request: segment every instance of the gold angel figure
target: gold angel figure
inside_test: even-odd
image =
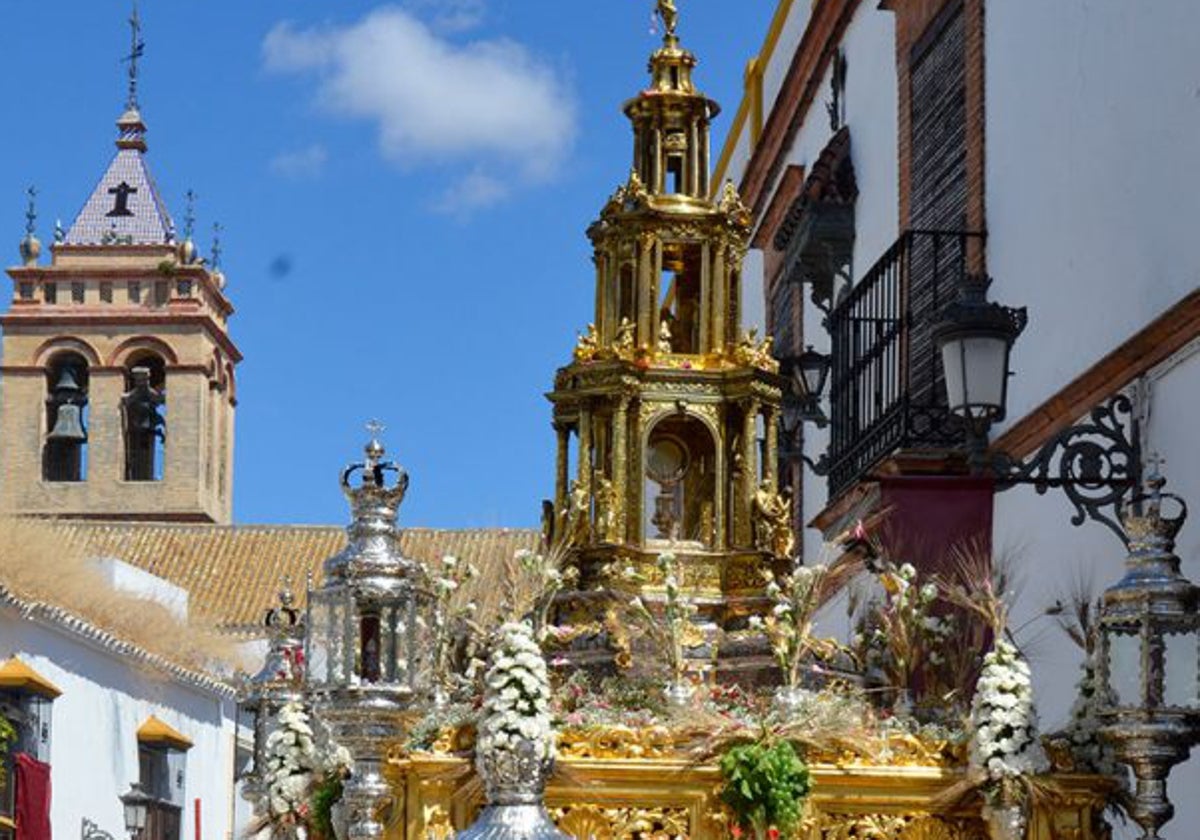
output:
[[[678,23],[678,10],[674,0],[657,0],[657,14],[662,22],[667,35],[671,37],[675,35]]]

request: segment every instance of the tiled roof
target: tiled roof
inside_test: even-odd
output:
[[[120,148],[66,235],[65,242],[70,245],[93,244],[114,241],[130,244],[163,244],[173,237],[173,224],[146,164],[144,154],[139,148]],[[123,207],[125,214],[112,215],[118,207],[121,192],[125,195]]]
[[[189,591],[189,611],[232,631],[249,631],[260,626],[265,610],[274,604],[283,577],[289,577],[302,606],[305,578],[311,573],[319,584],[323,561],[345,547],[345,529],[331,526],[229,526],[59,521],[51,526],[90,556],[116,558],[165,579]],[[430,564],[448,553],[476,565],[485,581],[519,549],[536,549],[541,535],[535,530],[488,529],[455,531],[412,528],[401,531],[401,549],[405,555]]]
[[[10,607],[16,609],[23,617],[55,626],[69,633],[136,663],[163,671],[188,684],[229,697],[235,696],[236,690],[230,682],[212,673],[178,663],[119,637],[62,606],[21,598],[0,582],[0,607]]]

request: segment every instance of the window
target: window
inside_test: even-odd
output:
[[[165,436],[166,430],[165,410],[166,398],[165,365],[161,358],[152,354],[142,354],[131,359],[126,369],[125,390],[121,402],[125,450],[125,481],[157,481],[163,478]]]
[[[138,730],[139,784],[152,800],[148,809],[146,826],[139,840],[180,840],[182,811],[186,790],[186,755],[192,744],[189,739],[156,717],[152,716]]]
[[[34,299],[35,287],[33,283],[25,282],[19,283],[19,295],[21,300],[30,300]]]
[[[186,298],[191,297],[192,293],[193,283],[192,279],[179,279],[176,284],[176,295],[179,297]]]
[[[184,777],[183,772],[183,762],[186,755],[183,751],[164,745],[140,743],[139,748],[139,781],[142,788],[153,801],[149,804],[146,825],[140,840],[180,840]]]
[[[101,282],[99,286],[99,296],[102,303],[112,303],[113,297],[113,284],[110,282]]]
[[[48,282],[43,285],[43,298],[45,303],[48,304],[53,305],[57,303],[57,287],[55,283],[51,282]]]
[[[67,352],[54,357],[47,371],[46,424],[43,452],[43,479],[52,482],[78,482],[86,480],[87,456],[88,365],[85,359],[77,353]]]
[[[0,839],[12,840],[14,833],[6,821],[14,821],[17,789],[21,778],[17,756],[24,755],[44,764],[48,764],[50,751],[52,701],[59,694],[59,690],[18,659],[12,658],[0,665],[0,716],[11,725],[15,733],[15,739],[8,746],[7,754],[0,763]]]
[[[680,194],[684,191],[683,186],[683,173],[684,169],[683,158],[681,155],[670,155],[667,160],[667,174],[668,178],[667,191],[671,194]]]
[[[71,290],[72,302],[76,304],[82,304],[85,302],[86,286],[83,282],[76,281],[71,283]]]
[[[157,306],[163,306],[168,303],[170,292],[170,287],[168,281],[157,281],[154,286],[154,304]]]
[[[140,303],[142,298],[141,293],[141,284],[137,281],[128,281],[127,288],[129,302],[135,304]]]

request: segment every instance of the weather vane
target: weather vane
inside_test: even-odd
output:
[[[138,106],[137,94],[138,72],[138,61],[144,54],[145,44],[141,37],[141,27],[138,9],[137,0],[133,0],[133,9],[129,22],[131,29],[131,47],[129,55],[123,60],[129,63],[129,88],[127,106],[128,110],[137,110]]]
[[[26,233],[31,236],[35,233],[37,216],[36,209],[36,203],[37,191],[34,186],[29,186],[27,190],[28,202],[26,217]]]
[[[377,440],[386,429],[386,427],[382,422],[377,419],[371,419],[366,425],[366,429],[373,440]]]
[[[185,193],[186,203],[185,217],[184,221],[185,227],[184,234],[185,240],[191,240],[194,234],[195,216],[195,203],[196,195],[194,190],[190,189]]]
[[[214,270],[218,269],[220,265],[221,249],[221,237],[222,225],[218,222],[214,222],[213,227],[211,251],[211,265]]]

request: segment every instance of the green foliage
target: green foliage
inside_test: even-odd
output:
[[[314,833],[319,837],[326,838],[332,840],[336,837],[332,820],[332,808],[341,800],[343,793],[343,782],[340,774],[334,773],[326,777],[313,791],[311,797],[311,825]]]
[[[723,782],[720,798],[732,811],[740,827],[753,829],[758,836],[764,836],[769,828],[775,827],[784,838],[789,837],[799,825],[803,802],[811,787],[809,768],[788,740],[760,741],[733,746],[721,757],[720,766]]]

